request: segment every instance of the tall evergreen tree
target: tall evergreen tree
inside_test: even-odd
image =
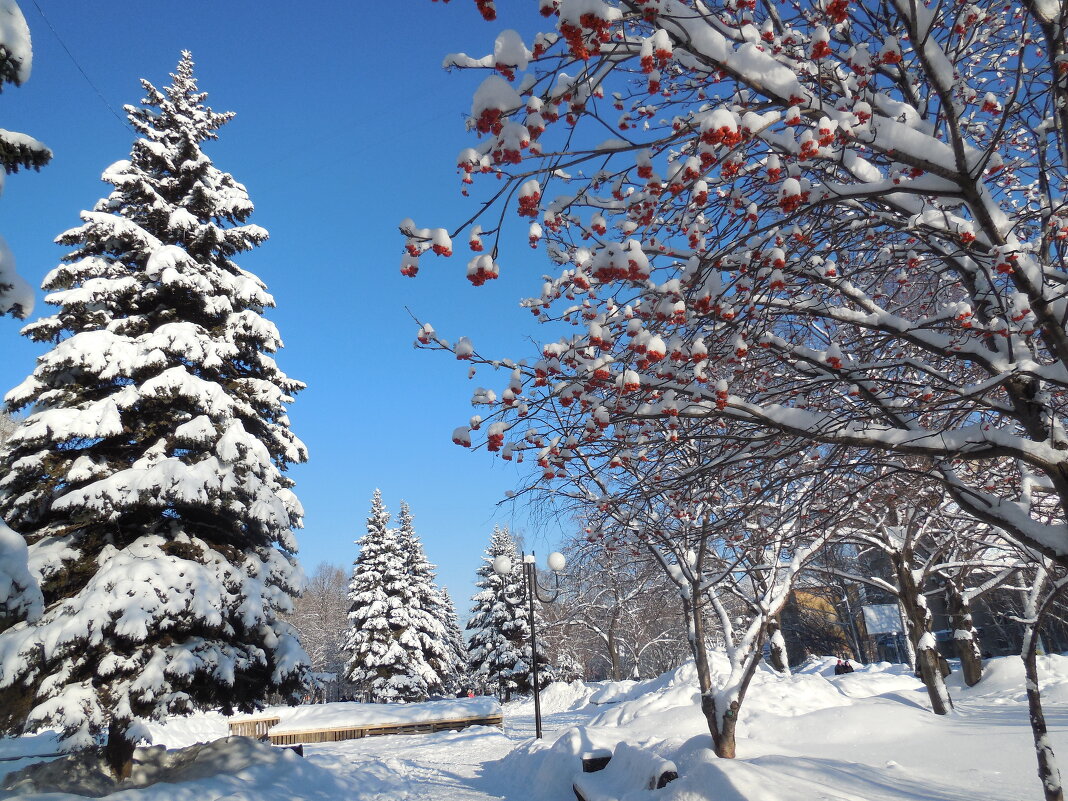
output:
[[[525,601],[521,556],[507,527],[495,526],[481,566],[478,570],[476,585],[482,590],[472,599],[475,603],[467,628],[472,634],[468,647],[470,671],[473,678],[491,691],[496,691],[503,700],[509,700],[513,694],[528,694],[532,687],[532,665],[527,607]],[[502,577],[493,570],[493,561],[500,556],[507,556],[512,562],[512,571]],[[540,680],[543,687],[549,680],[548,666],[543,657],[539,661]]]
[[[102,174],[113,190],[57,241],[73,249],[43,282],[56,313],[23,329],[33,341],[55,343],[28,379],[5,397],[10,409],[31,408],[0,454],[0,514],[25,540],[40,574],[45,613],[34,623],[12,624],[0,634],[0,727],[9,734],[58,725],[70,746],[84,746],[107,733],[109,762],[116,775],[126,774],[143,722],[206,707],[251,710],[271,692],[296,698],[307,681],[308,663],[291,626],[280,619],[300,583],[292,529],[300,525],[302,510],[283,471],[289,463],[306,461],[305,446],[290,432],[286,406],[303,384],[285,377],[270,354],[282,346],[278,331],[262,314],[275,303],[261,282],[230,259],[267,239],[264,229],[245,223],[254,209],[242,184],[215,167],[201,148],[233,114],[211,111],[195,82],[191,55],[184,51],[170,86],[161,91],[145,80],[142,107],[125,107],[138,136],[128,160],[117,161]]]
[[[0,0],[0,92],[7,83],[18,86],[29,78],[32,64],[32,52],[29,28],[15,0]],[[52,153],[44,144],[24,134],[0,128],[0,192],[3,188],[4,175],[16,172],[22,168],[38,169],[51,161]],[[0,314],[11,313],[18,317],[25,317],[32,308],[32,289],[16,272],[14,258],[4,240],[0,237]]]
[[[380,491],[376,489],[373,494],[371,512],[367,520],[367,532],[357,543],[360,550],[349,587],[349,630],[344,649],[349,654],[346,668],[347,678],[374,702],[407,702],[424,700],[429,696],[435,675],[423,659],[419,632],[413,624],[413,594],[411,590],[407,555],[396,530],[389,528],[390,514],[383,503]]]
[[[412,626],[420,643],[420,657],[426,668],[424,672],[428,694],[438,694],[444,692],[449,682],[453,667],[441,594],[435,583],[436,578],[435,567],[427,558],[421,541],[414,529],[413,518],[408,504],[401,500],[400,510],[397,516],[397,535],[400,548],[405,555],[409,583],[408,590],[411,595],[409,610]]]
[[[443,586],[440,591],[439,604],[439,619],[443,622],[448,650],[450,665],[448,676],[445,687],[446,693],[455,694],[468,687],[469,683],[468,674],[468,667],[469,659],[467,645],[462,633],[453,601],[448,591],[447,587]]]

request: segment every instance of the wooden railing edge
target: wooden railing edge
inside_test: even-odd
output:
[[[352,736],[330,741],[342,741],[346,739],[356,739],[368,736],[381,736],[392,732],[403,733],[405,729],[410,733],[438,731],[456,727],[463,728],[478,725],[503,726],[503,714],[412,722],[384,724],[320,727],[312,729],[291,729],[271,732],[267,735],[273,744],[291,744],[291,741],[307,738],[317,738],[332,734],[348,733]]]
[[[291,744],[304,738],[324,738],[329,735],[345,733],[350,736],[330,740],[320,739],[314,740],[319,742],[328,741],[334,742],[365,737],[386,735],[392,732],[400,734],[405,733],[435,732],[455,728],[465,728],[477,725],[487,725],[503,727],[504,719],[503,711],[495,714],[417,721],[348,725],[302,729],[273,730],[280,722],[279,716],[266,716],[229,722],[230,733],[234,736],[250,736],[268,739],[273,745]]]

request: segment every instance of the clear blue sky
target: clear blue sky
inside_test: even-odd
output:
[[[98,180],[105,166],[127,156],[134,135],[110,111],[142,99],[139,77],[163,87],[183,48],[193,51],[199,82],[213,108],[238,113],[206,149],[216,164],[246,184],[257,209],[252,221],[269,229],[271,241],[239,262],[264,280],[278,302],[272,315],[287,345],[278,360],[285,371],[309,384],[290,410],[293,428],[310,448],[310,463],[291,470],[306,512],[300,557],[309,572],[322,560],[348,567],[355,555],[354,539],[362,533],[372,490],[379,486],[392,512],[407,499],[430,557],[465,615],[475,570],[494,521],[517,527],[541,554],[562,535],[555,523],[530,524],[524,509],[494,505],[518,482],[515,469],[483,452],[472,453],[451,444],[451,432],[474,412],[467,402],[476,384],[502,390],[508,376],[467,378],[465,366],[449,356],[412,349],[416,327],[405,306],[450,339],[469,334],[477,345],[503,356],[526,355],[537,326],[516,300],[540,289],[538,255],[516,245],[499,281],[475,289],[465,281],[466,236],[451,259],[425,257],[418,279],[406,279],[397,272],[403,243],[396,225],[409,215],[421,226],[454,227],[473,210],[461,201],[454,156],[471,142],[462,122],[481,75],[445,73],[440,64],[446,52],[489,53],[500,23],[484,23],[470,0],[442,4],[423,0],[291,3],[205,0],[83,3],[37,0],[50,22],[104,99],[87,83],[31,0],[19,0],[34,37],[34,72],[24,87],[7,89],[0,98],[0,126],[34,135],[54,149],[54,161],[39,173],[10,175],[0,205],[0,233],[10,242],[22,275],[36,287],[64,252],[51,241],[110,188]],[[5,392],[29,374],[39,348],[18,335],[19,322],[3,317],[0,321],[0,391]],[[34,318],[48,309],[38,291]]]

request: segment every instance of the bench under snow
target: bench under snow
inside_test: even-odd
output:
[[[638,790],[653,790],[661,788],[678,777],[676,765],[672,762],[625,743],[620,743],[607,761],[607,765],[602,769],[582,774],[575,779],[573,788],[578,801],[617,801]],[[584,757],[584,765],[602,763],[605,757],[599,753]]]
[[[345,702],[288,707],[271,707],[254,716],[235,716],[229,720],[232,734],[265,734],[272,744],[285,745],[338,741],[387,734],[408,734],[460,729],[476,725],[504,725],[501,705],[492,697],[451,699],[408,704],[377,704]]]

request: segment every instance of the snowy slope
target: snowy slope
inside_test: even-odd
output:
[[[737,761],[718,760],[709,751],[710,739],[697,703],[696,673],[690,664],[646,684],[647,691],[636,696],[624,685],[611,693],[628,700],[588,707],[588,721],[539,742],[521,742],[506,758],[486,768],[501,796],[518,801],[562,801],[570,796],[570,783],[582,752],[633,742],[678,765],[680,779],[663,790],[627,796],[627,801],[789,801],[803,798],[836,801],[962,801],[978,798],[1009,801],[1039,796],[1019,659],[992,659],[986,679],[970,690],[952,682],[957,712],[942,719],[931,714],[923,685],[900,665],[876,664],[843,676],[833,676],[834,660],[812,665],[788,678],[763,669],[757,676],[741,713]],[[1068,754],[1068,716],[1061,710],[1068,691],[1068,657],[1052,656],[1041,658],[1055,749]],[[508,787],[545,788],[537,794],[521,794]]]
[[[974,688],[964,688],[950,677],[957,711],[940,719],[929,712],[923,686],[900,666],[872,664],[846,676],[833,676],[833,663],[813,663],[789,678],[764,670],[757,675],[741,716],[738,760],[716,760],[696,702],[697,689],[692,665],[639,684],[552,684],[543,695],[546,738],[534,742],[531,701],[507,703],[505,731],[490,727],[415,736],[382,737],[305,747],[304,761],[261,746],[234,751],[223,773],[175,776],[169,784],[107,796],[125,801],[245,799],[311,801],[333,797],[360,801],[434,799],[438,801],[571,801],[571,786],[582,752],[627,742],[677,764],[681,778],[659,791],[627,793],[625,801],[884,801],[1019,801],[1040,797],[1017,658],[991,659],[984,680]],[[1068,657],[1044,656],[1040,660],[1054,748],[1068,754]],[[175,747],[226,728],[222,716],[200,715],[153,730],[153,739]],[[50,743],[43,737],[0,741],[0,756],[39,752]]]

